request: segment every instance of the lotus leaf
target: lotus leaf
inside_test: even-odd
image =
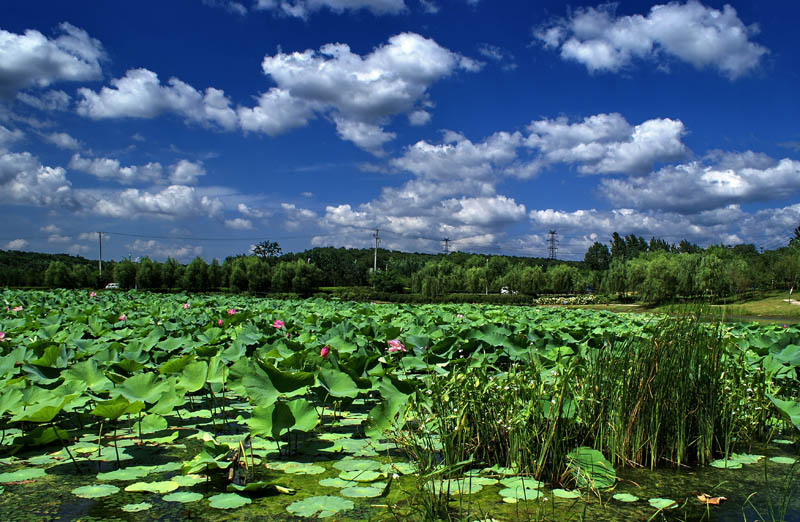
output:
[[[340,493],[341,495],[346,497],[361,498],[359,497],[368,498],[377,497],[381,495],[384,489],[382,488],[363,486],[352,486],[341,489]]]
[[[72,490],[72,493],[77,496],[83,498],[97,498],[109,496],[115,494],[120,491],[119,487],[112,485],[100,484],[98,485],[91,485],[79,487]]]
[[[613,494],[613,498],[618,501],[625,502],[635,502],[639,500],[639,497],[636,496],[631,494],[625,493],[619,493],[614,495]]]
[[[552,492],[553,496],[559,498],[572,499],[579,498],[582,494],[578,491],[574,490],[554,489]]]
[[[171,492],[179,488],[180,486],[177,482],[170,480],[165,481],[145,482],[137,482],[127,486],[124,491],[134,492],[141,491],[163,494]]]
[[[672,509],[677,508],[677,502],[671,499],[661,498],[650,498],[648,501],[649,504],[659,510]]]
[[[234,493],[222,493],[209,497],[209,503],[210,507],[218,509],[235,509],[251,503],[252,500]]]
[[[121,510],[127,512],[131,512],[129,513],[144,511],[149,509],[153,506],[151,504],[145,502],[141,503],[131,504],[126,504],[121,507]]]
[[[185,492],[181,491],[168,494],[161,498],[165,501],[171,502],[188,503],[193,502],[201,500],[204,496],[200,493],[192,492]]]
[[[334,515],[339,512],[353,509],[355,505],[352,501],[340,497],[332,496],[313,496],[300,501],[293,502],[285,509],[296,516],[309,517],[326,518]]]

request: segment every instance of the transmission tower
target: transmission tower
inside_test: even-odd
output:
[[[556,237],[557,233],[554,229],[549,231],[548,246],[548,254],[549,259],[554,260],[556,259],[558,239],[557,241]]]
[[[445,238],[442,240],[444,244],[444,251],[446,254],[449,253],[449,245],[450,241],[449,238]]]
[[[380,239],[379,236],[379,229],[376,228],[375,233],[373,236],[375,240],[374,258],[373,273],[377,272],[377,252]]]

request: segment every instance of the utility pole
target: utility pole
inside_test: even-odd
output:
[[[98,232],[99,240],[99,274],[102,275],[102,232]]]
[[[379,236],[379,229],[376,228],[375,233],[373,237],[375,238],[374,258],[373,273],[377,272],[377,251],[380,239]]]
[[[488,255],[486,259],[485,278],[485,295],[488,295],[488,287],[489,267],[489,257]]]
[[[445,238],[442,240],[444,243],[444,251],[446,254],[449,253],[449,242],[450,242],[449,238]]]
[[[557,247],[558,240],[556,238],[557,232],[554,230],[550,230],[549,233],[548,243],[548,247],[549,259],[554,260],[556,259]]]

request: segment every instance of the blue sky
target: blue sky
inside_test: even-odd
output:
[[[438,253],[446,236],[453,250],[546,257],[548,230],[558,231],[560,259],[580,259],[594,241],[607,242],[612,232],[708,244],[754,243],[765,250],[785,245],[800,220],[800,126],[798,37],[795,25],[800,9],[795,3],[711,2],[620,2],[616,4],[471,0],[224,0],[120,3],[43,2],[32,0],[0,5],[0,191],[2,195],[0,248],[70,253],[97,258],[97,231],[104,231],[103,257],[218,258],[243,253],[259,240],[277,240],[286,252],[321,246],[368,247],[377,227],[384,248]]]

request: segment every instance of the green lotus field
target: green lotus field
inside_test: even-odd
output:
[[[476,305],[393,305],[314,300],[268,300],[245,296],[69,291],[4,291],[0,322],[0,518],[6,520],[290,520],[327,517],[337,520],[678,520],[788,520],[797,515],[795,475],[800,408],[796,368],[800,361],[800,330],[792,326],[704,322],[696,309],[670,316],[634,315],[572,309]]]

